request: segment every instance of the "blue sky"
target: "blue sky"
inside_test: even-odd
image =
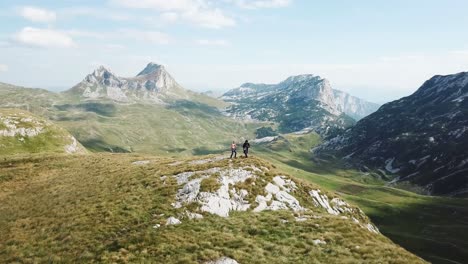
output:
[[[37,1],[2,0],[0,4],[0,81],[20,85],[58,90],[72,87],[99,65],[105,65],[119,76],[133,76],[151,61],[165,65],[178,82],[188,89],[200,91],[230,89],[246,82],[276,83],[294,74],[311,73],[329,79],[334,87],[372,101],[383,102],[410,94],[432,75],[468,71],[468,15],[468,1],[456,0],[439,1],[427,0],[362,1],[262,0],[173,0]]]

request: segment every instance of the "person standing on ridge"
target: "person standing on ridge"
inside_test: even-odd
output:
[[[243,145],[243,151],[246,159],[247,157],[248,159],[248,153],[250,146],[249,142],[248,141],[247,139]]]
[[[231,145],[231,155],[230,157],[232,160],[233,154],[235,159],[237,155],[236,149],[237,147],[235,142],[233,141]]]

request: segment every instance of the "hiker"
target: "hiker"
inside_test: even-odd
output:
[[[231,155],[230,157],[232,160],[233,154],[235,159],[237,154],[236,149],[237,147],[234,141],[233,141],[231,145]]]
[[[247,139],[243,145],[243,151],[246,159],[247,157],[248,159],[248,152],[250,147],[250,143],[249,145],[248,141]]]

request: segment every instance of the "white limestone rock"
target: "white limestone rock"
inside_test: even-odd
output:
[[[166,221],[166,226],[171,225],[177,225],[183,223],[180,220],[174,217],[169,217]]]
[[[70,136],[70,138],[72,141],[73,142],[69,145],[66,145],[65,148],[65,152],[69,154],[71,154],[75,153],[79,150],[78,148],[78,144],[76,138],[72,136]]]
[[[297,188],[295,183],[291,180],[283,176],[277,176],[273,178],[273,183],[268,183],[265,188],[265,192],[267,193],[267,196],[258,195],[256,198],[258,205],[254,210],[254,212],[260,212],[266,210],[273,210],[271,211],[286,209],[290,209],[294,211],[301,211],[305,210],[300,204],[298,200],[293,196],[289,193]],[[271,201],[272,201],[270,205],[266,204]]]
[[[204,263],[207,264],[240,264],[235,260],[227,257],[223,257],[217,260],[206,262]]]
[[[314,245],[326,245],[327,243],[325,241],[318,239],[316,239],[312,241]]]
[[[220,170],[219,168],[213,168],[208,170],[199,172],[185,172],[174,176],[177,180],[179,185],[185,184],[182,188],[178,190],[176,197],[176,202],[172,204],[176,208],[181,208],[184,204],[188,204],[196,202],[200,204],[200,210],[224,217],[228,217],[230,211],[245,211],[250,208],[250,204],[244,199],[249,193],[245,190],[237,190],[230,187],[237,183],[242,182],[254,176],[252,172],[241,168]],[[215,173],[219,173],[219,177],[217,179],[221,186],[216,192],[200,192],[201,183],[203,179],[210,177]],[[196,173],[202,176],[192,180],[189,179]]]

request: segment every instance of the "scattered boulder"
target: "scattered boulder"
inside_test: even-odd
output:
[[[150,163],[150,161],[148,160],[143,160],[139,161],[135,161],[131,163],[134,165],[145,165]]]
[[[227,257],[223,257],[219,259],[214,261],[205,262],[205,264],[240,264],[235,260]]]
[[[166,226],[171,225],[177,225],[183,223],[180,220],[174,217],[169,217],[166,221]]]

